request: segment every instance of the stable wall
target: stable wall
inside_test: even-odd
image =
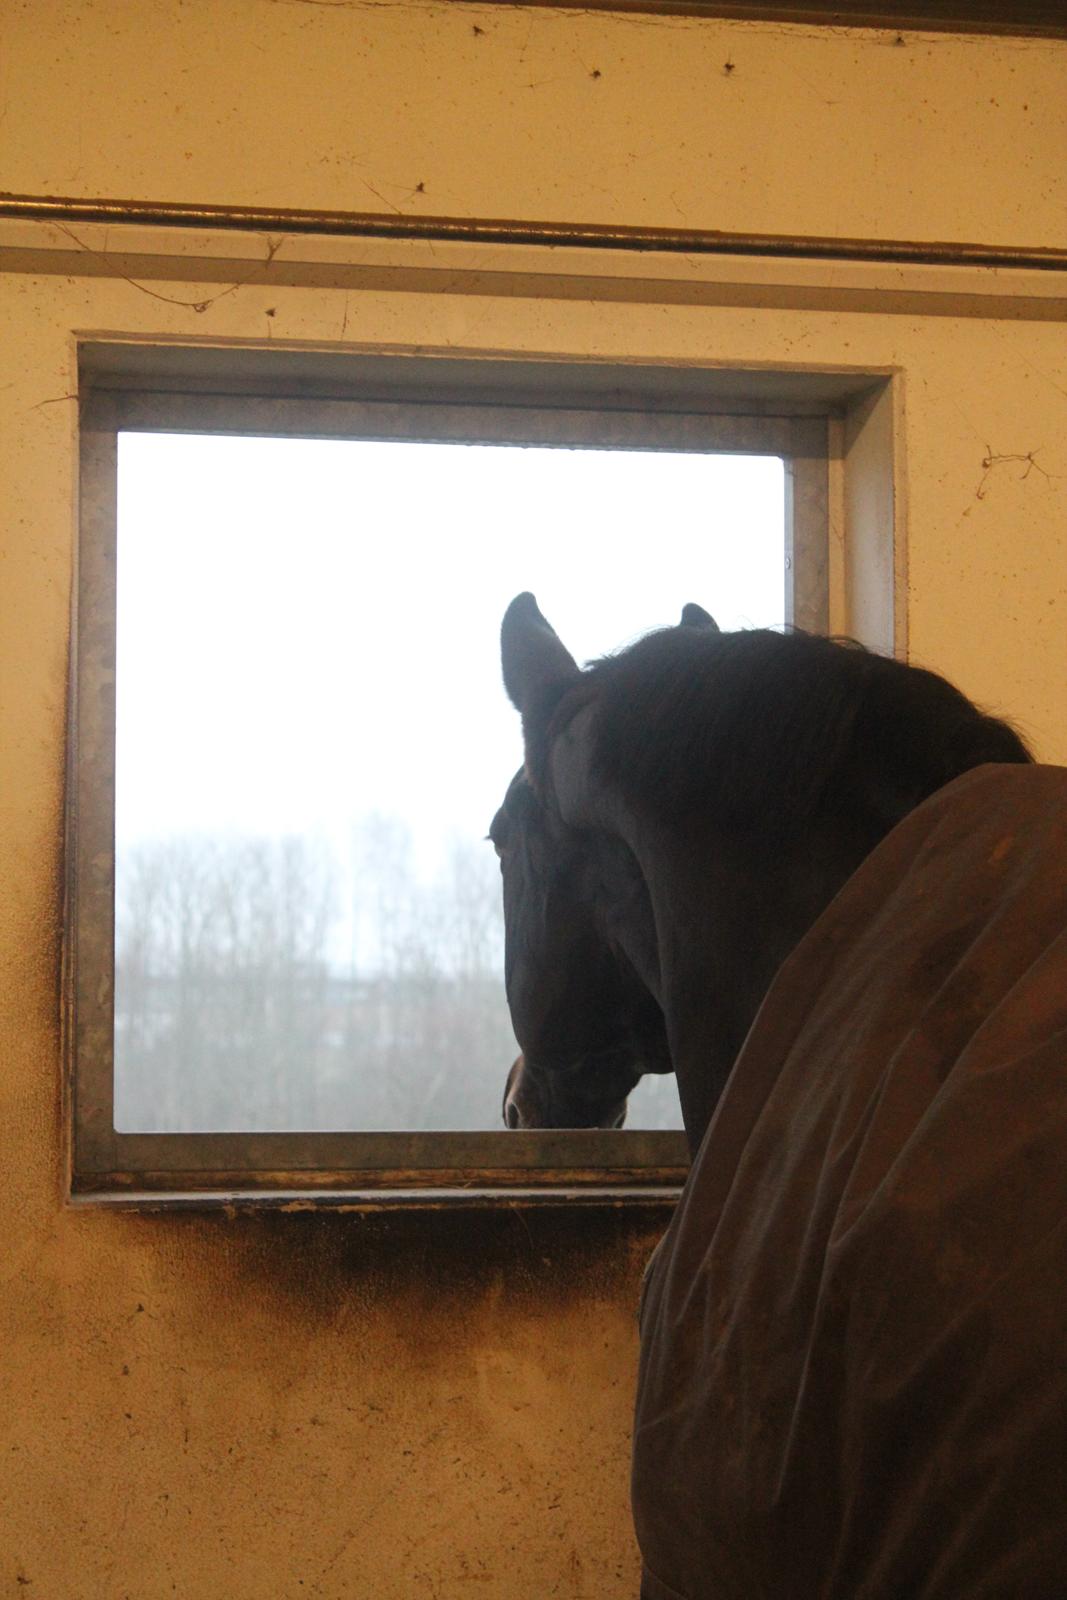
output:
[[[75,508],[76,336],[539,354],[758,368],[857,369],[892,375],[891,407],[842,429],[852,471],[836,468],[837,618],[850,622],[848,550],[862,548],[864,516],[884,515],[870,463],[890,459],[898,640],[986,704],[1016,717],[1043,757],[1067,762],[1067,389],[1062,282],[1041,274],[613,259],[577,252],[295,240],[5,223],[0,231],[0,712],[2,728],[0,955],[0,1228],[7,1243],[0,1266],[0,1591],[79,1600],[278,1596],[625,1600],[637,1592],[626,1478],[637,1278],[661,1220],[612,1214],[379,1217],[306,1214],[144,1216],[65,1208],[58,995],[66,658]],[[10,2],[0,23],[0,189],[172,200],[1063,246],[1067,182],[1067,44],[921,36],[423,3],[311,5],[292,0]]]

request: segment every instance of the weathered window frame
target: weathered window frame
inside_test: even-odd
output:
[[[637,1130],[513,1132],[118,1133],[113,1118],[115,548],[118,432],[136,430],[715,450],[779,454],[785,459],[787,491],[787,603],[791,622],[820,631],[827,626],[830,403],[824,398],[780,397],[764,381],[721,383],[722,375],[684,368],[374,356],[342,364],[312,355],[174,348],[142,349],[132,371],[125,347],[97,345],[82,349],[79,545],[73,612],[68,794],[65,1001],[71,1129],[71,1197],[143,1204],[221,1202],[245,1195],[284,1204],[304,1198],[363,1207],[476,1203],[663,1203],[683,1182],[687,1159],[682,1133]]]

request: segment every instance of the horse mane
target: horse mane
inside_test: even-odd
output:
[[[964,771],[987,762],[1022,763],[1033,759],[1022,740],[1007,722],[983,713],[941,676],[873,653],[853,642],[794,632],[760,630],[726,633],[682,627],[662,630],[589,667],[575,696],[596,699],[593,769],[632,805],[673,824],[697,814],[730,831],[786,833],[824,823],[847,828],[875,842],[915,806]]]

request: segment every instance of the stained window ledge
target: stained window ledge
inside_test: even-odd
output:
[[[138,1188],[74,1190],[68,1200],[73,1210],[118,1210],[145,1213],[196,1211],[222,1212],[231,1215],[263,1210],[291,1214],[315,1212],[377,1213],[396,1211],[497,1210],[567,1208],[670,1212],[681,1193],[681,1183],[658,1185],[622,1186],[550,1186],[503,1188],[444,1188],[308,1189],[158,1190]]]

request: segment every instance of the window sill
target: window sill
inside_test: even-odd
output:
[[[548,1209],[552,1208],[642,1211],[670,1211],[681,1193],[681,1182],[639,1185],[543,1185],[536,1187],[428,1187],[357,1189],[175,1189],[121,1188],[72,1191],[69,1197],[70,1207],[77,1210],[109,1209],[148,1213],[202,1211],[220,1211],[233,1215],[255,1211],[270,1211],[290,1214],[316,1212],[380,1213],[418,1211]]]

